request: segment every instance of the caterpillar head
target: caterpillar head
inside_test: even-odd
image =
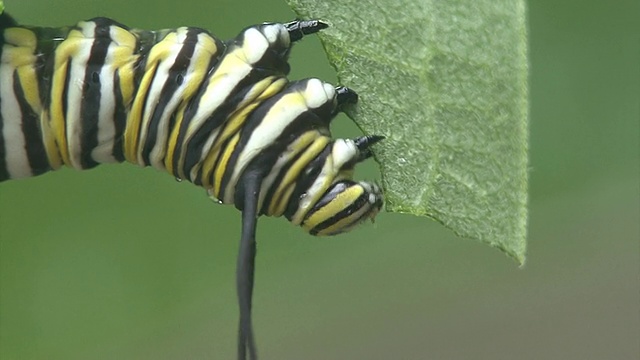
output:
[[[320,236],[327,235],[334,235],[349,231],[358,225],[368,220],[373,221],[375,217],[379,212],[382,207],[384,201],[382,192],[379,186],[373,183],[361,182],[355,182],[351,180],[340,180],[332,185],[310,211],[307,217],[303,223],[303,227],[311,234]]]
[[[358,182],[351,180],[355,165],[371,157],[370,146],[383,139],[383,136],[364,136],[351,140],[339,139],[334,142],[330,158],[332,163],[340,168],[333,182],[315,204],[310,208],[302,223],[303,228],[313,235],[333,235],[349,231],[366,220],[373,220],[383,206],[384,200],[381,188],[375,184],[362,181]]]

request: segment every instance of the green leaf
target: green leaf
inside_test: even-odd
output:
[[[462,236],[476,239],[501,249],[521,264],[525,258],[527,211],[527,168],[528,126],[526,28],[524,0],[462,0],[450,1],[374,0],[346,2],[342,0],[315,1],[309,0],[286,0],[300,18],[321,18],[332,25],[320,35],[331,64],[336,68],[341,84],[351,87],[360,94],[360,104],[348,114],[365,133],[385,135],[387,140],[376,146],[376,159],[380,163],[388,210],[432,217]]]
[[[0,0],[0,14],[2,14],[4,10],[4,7],[3,0]]]

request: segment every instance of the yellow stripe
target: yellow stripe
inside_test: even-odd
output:
[[[155,63],[148,63],[142,80],[135,95],[135,98],[127,119],[127,123],[124,134],[124,152],[125,158],[128,162],[136,164],[138,163],[137,152],[140,130],[140,125],[142,121],[144,103],[151,83],[153,79],[153,75],[158,64],[154,62]]]
[[[37,39],[35,35],[32,31],[24,28],[8,28],[4,30],[3,36],[6,43],[19,47],[23,47],[28,49],[35,50],[37,43]]]
[[[179,132],[180,127],[181,128],[184,117],[184,113],[189,103],[185,103],[181,104],[177,111],[176,120],[168,140],[168,146],[164,161],[165,169],[171,174],[176,176],[180,178],[185,178],[184,172],[182,170],[182,166],[177,169],[173,169],[173,165]]]
[[[213,193],[216,198],[223,200],[221,196],[221,183],[229,160],[234,150],[238,143],[240,138],[240,134],[238,132],[231,140],[223,152],[216,168],[214,172],[215,180],[214,182]]]
[[[282,196],[277,202],[273,200],[270,206],[270,216],[280,217],[286,210],[289,200],[292,194],[295,189],[295,182],[290,184],[286,185],[285,189],[281,192]],[[274,208],[273,204],[277,204]]]
[[[42,105],[40,99],[39,89],[38,84],[37,75],[34,67],[28,66],[24,66],[17,69],[18,78],[24,93],[25,99],[33,111],[38,115],[42,110]]]
[[[110,26],[110,36],[112,40],[116,45],[112,52],[113,61],[112,66],[118,70],[117,76],[120,82],[120,91],[123,101],[124,108],[128,108],[131,103],[134,91],[134,65],[140,56],[135,54],[137,43],[137,37],[125,29],[115,26]]]
[[[23,28],[10,28],[5,31],[4,36],[6,43],[16,46],[13,48],[9,48],[10,54],[9,58],[10,62],[10,66],[15,67],[18,75],[20,85],[23,90],[25,99],[35,113],[39,114],[42,109],[40,98],[37,76],[35,69],[35,64],[37,60],[35,53],[37,41],[36,35],[33,32]]]

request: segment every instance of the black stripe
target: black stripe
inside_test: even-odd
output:
[[[4,137],[3,132],[4,124],[4,120],[1,111],[0,112],[0,182],[4,181],[9,179],[9,175],[8,170],[6,166],[6,153]],[[3,29],[12,25],[15,22],[5,13],[0,14],[0,29]],[[0,58],[1,60],[4,47],[4,30],[0,34]],[[1,100],[2,100],[0,95],[0,109],[2,108]]]
[[[117,161],[121,162],[125,161],[124,148],[124,137],[127,121],[127,113],[136,95],[134,92],[126,105],[121,90],[120,69],[116,69],[114,73],[114,96],[115,100],[114,117],[114,123],[115,133],[112,154]],[[136,51],[133,53],[140,55],[132,69],[133,73],[133,83],[134,89],[138,89],[140,84],[146,63],[147,54],[150,49],[143,38],[148,38],[151,33],[143,31],[141,32],[133,32],[136,37]],[[129,28],[123,25],[119,25],[122,29],[129,30]]]
[[[99,163],[92,158],[92,152],[98,145],[98,137],[100,118],[100,101],[102,96],[101,91],[100,73],[105,64],[106,58],[111,41],[109,25],[96,21],[95,23],[94,38],[87,65],[83,84],[80,117],[81,126],[80,141],[81,152],[80,157],[80,161],[82,169],[88,169],[97,166]]]
[[[24,136],[25,144],[25,148],[30,168],[33,175],[39,175],[51,169],[42,139],[42,132],[40,126],[40,115],[33,110],[26,100],[24,90],[21,85],[17,71],[15,71],[13,77],[13,90],[18,102],[20,108],[22,119],[22,132]]]
[[[333,225],[339,221],[359,210],[368,203],[369,194],[365,192],[348,206],[330,218],[324,221],[311,229],[310,234],[313,235],[317,235],[321,231]],[[347,227],[360,221],[369,213],[365,211],[363,214],[345,226]],[[310,213],[320,208],[318,206],[314,206],[314,208]]]
[[[114,26],[119,27],[127,31],[131,31],[129,27],[121,23],[110,18],[102,17],[97,17],[87,20],[87,22],[93,22],[99,27],[105,27]]]
[[[66,138],[67,150],[69,147],[69,141],[66,130],[67,126],[67,111],[69,99],[68,98],[68,92],[70,79],[71,69],[71,61],[67,58],[67,67],[64,82],[61,86],[63,87],[62,99],[55,99],[55,101],[62,101],[62,113],[63,121],[64,135],[62,135]],[[62,144],[57,144],[58,149]],[[67,152],[70,157],[70,153],[68,150]],[[54,85],[52,80],[52,89]],[[56,139],[56,144],[58,140]]]
[[[52,74],[54,70],[55,62],[55,50],[60,42],[56,42],[50,41],[51,42],[39,41],[45,32],[43,29],[38,28],[34,30],[34,32],[39,40],[36,52],[38,55],[35,69],[37,74],[40,95],[42,104],[45,109],[49,109],[51,102]],[[64,36],[66,39],[66,32]]]
[[[188,180],[197,185],[200,186],[204,183],[202,182],[203,172],[203,168],[201,165],[198,170],[194,179],[191,179],[190,177],[190,173],[187,177]],[[219,156],[217,160],[216,158],[216,163],[219,158]],[[210,176],[210,174],[208,174],[206,175]]]
[[[114,73],[114,96],[115,100],[114,117],[114,123],[115,133],[113,145],[112,154],[118,162],[122,162],[125,160],[124,153],[124,133],[126,126],[127,113],[122,94],[120,90],[121,88],[119,70],[118,68]]]
[[[7,153],[5,147],[4,135],[3,134],[4,121],[1,111],[0,113],[0,182],[7,180],[10,178],[6,164],[6,155]],[[0,41],[0,57],[2,54],[2,44]],[[1,96],[0,99],[0,110],[2,105],[1,102]]]
[[[17,22],[5,11],[0,14],[0,30],[7,28],[13,27],[17,26]],[[0,46],[4,44],[0,43]]]
[[[137,47],[136,54],[140,55],[133,67],[134,71],[134,90],[133,97],[130,104],[128,107],[129,112],[133,104],[140,95],[140,85],[146,73],[145,69],[147,65],[149,52],[158,40],[157,37],[157,33],[153,31],[135,30],[133,32],[137,37]],[[134,141],[137,146],[138,144],[140,137],[147,99],[149,92],[148,90],[144,95],[144,97],[140,114],[140,121],[138,125],[138,138]],[[138,151],[137,150],[138,146],[133,149],[134,157],[134,163],[138,164],[137,155]],[[157,67],[156,67],[151,77],[153,79],[157,71]],[[124,132],[123,130],[122,136],[124,136]]]
[[[186,37],[172,67],[169,70],[169,75],[161,91],[158,104],[154,109],[148,126],[148,130],[146,140],[143,146],[142,157],[145,165],[150,165],[150,155],[156,143],[158,134],[158,128],[160,121],[169,102],[175,94],[176,91],[183,83],[197,44],[200,31],[192,29],[188,29]]]
[[[137,49],[135,53],[139,55],[133,67],[134,71],[134,88],[138,89],[146,72],[145,70],[147,65],[148,56],[151,49],[154,43],[150,43],[152,34],[149,32],[145,31],[143,32],[137,32],[134,34],[138,35],[137,45]]]
[[[215,178],[214,180],[215,174],[215,170],[219,165],[222,156],[221,156],[224,151],[229,145],[230,141],[232,140],[233,136],[231,136],[225,140],[220,144],[220,148],[219,153],[211,169],[211,173],[206,176],[210,176],[210,182],[211,184],[215,184]],[[221,194],[217,194],[219,195],[223,195],[222,191],[224,190],[221,187]]]

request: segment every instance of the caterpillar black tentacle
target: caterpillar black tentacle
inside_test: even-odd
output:
[[[328,26],[320,20],[298,20],[287,23],[266,23],[247,27],[234,39],[222,42],[204,29],[189,27],[157,31],[131,29],[111,19],[95,18],[67,28],[45,28],[21,26],[5,13],[0,16],[0,181],[35,176],[65,165],[77,169],[89,169],[103,163],[128,162],[142,166],[151,166],[202,187],[221,203],[232,204],[244,213],[237,272],[238,297],[240,305],[239,358],[257,358],[251,323],[251,304],[256,245],[255,228],[258,215],[282,216],[314,235],[332,235],[348,231],[365,220],[374,218],[383,205],[382,190],[375,184],[352,180],[354,166],[372,156],[370,147],[384,137],[365,136],[354,139],[331,139],[329,124],[343,107],[358,102],[357,93],[345,87],[336,87],[313,78],[290,82],[286,77],[289,72],[288,57],[293,43]]]
[[[238,295],[239,309],[238,360],[246,360],[247,350],[250,360],[257,360],[257,351],[252,324],[252,296],[254,284],[255,264],[255,259],[257,247],[255,238],[258,212],[257,208],[259,188],[262,181],[262,176],[259,171],[249,170],[244,177],[244,201],[242,215],[242,231],[237,263],[236,286]]]

